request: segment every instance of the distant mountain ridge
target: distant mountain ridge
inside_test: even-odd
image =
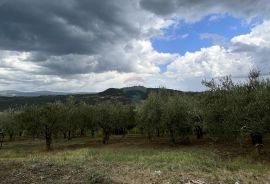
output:
[[[48,96],[69,95],[73,95],[90,94],[94,94],[96,93],[90,92],[63,92],[45,91],[39,91],[27,92],[23,92],[15,90],[2,90],[4,91],[0,91],[0,97],[29,97]],[[151,89],[143,86],[131,86],[133,87],[115,88],[109,88],[101,92],[100,92],[96,94],[103,95],[120,95],[124,93],[127,93],[131,91],[140,91],[143,93],[147,93],[147,89]]]
[[[78,94],[90,94],[88,93],[80,92],[74,93],[62,92],[46,91],[40,91],[28,92],[24,92],[13,90],[3,90],[5,91],[0,91],[0,96],[3,97],[30,97],[47,96],[56,96],[61,95]]]
[[[28,92],[24,92],[13,90],[3,90],[5,91],[0,91],[0,96],[7,97],[11,97],[22,96],[26,97],[33,96],[33,97],[38,96],[43,96],[60,95],[66,95],[70,93],[61,92],[45,91],[40,91]]]
[[[161,89],[159,88],[147,88],[143,86],[132,86],[134,87],[116,88],[110,88],[98,93],[75,93],[55,92],[47,91],[27,92],[11,91],[13,90],[5,91],[0,91],[0,111],[10,108],[19,108],[23,106],[30,105],[40,105],[45,104],[51,102],[60,101],[65,102],[69,96],[73,96],[77,102],[83,101],[89,104],[94,104],[103,101],[109,100],[120,101],[126,103],[130,103],[137,102],[141,100],[146,99],[151,92],[158,91]],[[164,89],[171,93],[177,93],[191,95],[195,95],[199,92],[184,92],[176,90],[170,89]]]

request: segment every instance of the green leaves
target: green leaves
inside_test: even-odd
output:
[[[250,133],[258,132],[263,133],[269,132],[269,128],[270,104],[270,97],[269,92],[270,88],[270,84],[269,80],[260,77],[260,71],[252,70],[249,75],[247,83],[241,83],[237,84],[233,83],[229,76],[217,82],[216,83],[213,79],[209,82],[204,82],[208,88],[210,86],[210,92],[206,93],[205,98],[203,102],[204,107],[204,112],[205,124],[208,131],[211,136],[221,139],[236,139],[240,135],[240,131],[242,127],[247,127]],[[212,85],[208,85],[209,83],[214,84]]]
[[[183,138],[191,134],[192,124],[190,117],[191,117],[193,112],[192,105],[192,99],[185,96],[181,94],[167,94],[162,90],[159,92],[153,93],[143,102],[136,108],[137,112],[137,116],[138,126],[144,130],[147,134],[150,139],[156,132],[157,136],[160,132],[162,132],[171,139],[172,142],[175,143],[178,136],[180,136]]]
[[[6,111],[5,111],[0,114],[0,131],[9,136],[10,141],[13,140],[14,136],[18,133],[19,129],[19,122],[17,120],[16,115],[17,117],[17,113],[14,109],[10,109]]]

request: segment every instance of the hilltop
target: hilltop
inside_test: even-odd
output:
[[[0,91],[0,110],[4,110],[10,108],[14,108],[29,105],[38,104],[36,105],[57,101],[65,101],[69,96],[73,96],[78,101],[84,100],[87,103],[92,104],[96,103],[100,101],[111,100],[118,100],[124,102],[135,102],[146,98],[151,92],[161,90],[158,88],[148,88],[141,86],[132,86],[134,87],[116,88],[109,88],[101,92],[97,93],[71,93],[53,92],[49,91],[31,92],[7,91]],[[165,89],[171,92],[183,93],[190,94],[196,94],[196,92],[185,92],[169,89]]]

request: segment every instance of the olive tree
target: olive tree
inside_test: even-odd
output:
[[[118,135],[120,134],[124,136],[127,134],[127,131],[135,127],[135,114],[133,106],[129,104],[125,104],[117,103],[116,106],[117,106],[117,110],[115,113],[115,117],[117,117],[117,119],[115,121],[114,133]]]
[[[156,133],[159,137],[162,124],[161,118],[162,114],[162,111],[164,103],[166,97],[164,94],[164,96],[157,92],[152,92],[145,101],[141,102],[141,104],[136,108],[137,116],[137,121],[139,128],[143,129],[143,130],[147,135],[150,140]]]
[[[96,130],[98,129],[98,125],[95,123],[94,118],[94,108],[96,108],[92,105],[89,105],[83,102],[81,102],[77,107],[75,111],[75,115],[78,116],[75,118],[79,129],[80,129],[80,135],[83,136],[85,135],[85,131],[88,130],[92,131],[91,132],[92,137],[96,136],[95,135]]]
[[[60,108],[61,108],[60,104],[56,102],[57,103],[49,103],[41,107],[40,112],[41,121],[41,125],[43,130],[44,137],[46,141],[46,148],[47,150],[51,150],[52,138],[53,132],[54,134],[57,130],[57,129],[61,116],[59,116]]]
[[[103,136],[103,144],[108,144],[109,138],[110,135],[114,126],[113,125],[114,121],[113,120],[113,111],[115,110],[113,104],[110,102],[104,102],[97,104],[95,107],[94,115],[94,119],[95,123],[97,123],[102,130]]]
[[[25,107],[22,111],[18,116],[18,118],[22,125],[23,129],[25,129],[31,135],[33,139],[38,138],[42,132],[41,121],[40,111],[41,109],[40,107],[36,105],[32,105],[32,106]]]
[[[45,105],[41,106],[34,106],[26,107],[20,115],[20,120],[24,123],[26,128],[31,132],[32,136],[35,136],[40,131],[41,135],[42,133],[46,142],[46,148],[47,150],[51,150],[52,138],[53,134],[57,132],[58,125],[60,121],[61,115],[60,117],[61,107],[60,103],[56,102],[54,103],[49,103]]]
[[[210,90],[206,93],[206,97],[204,101],[204,107],[206,127],[209,135],[216,139],[232,139],[236,140],[241,134],[244,129],[249,134],[263,134],[268,130],[269,124],[270,105],[269,91],[270,85],[269,80],[260,77],[260,72],[254,70],[250,72],[247,83],[234,84],[230,78],[231,77],[226,77],[218,81],[212,80],[207,82],[203,82]]]
[[[104,144],[108,144],[109,138],[110,136],[116,128],[123,128],[123,123],[127,121],[128,121],[129,118],[126,114],[125,116],[124,106],[122,103],[118,102],[104,101],[106,102],[102,102],[96,105],[94,111],[94,119],[95,123],[97,123],[102,130],[103,134],[103,142]],[[130,112],[129,110],[126,112]]]
[[[187,139],[191,132],[192,128],[190,121],[190,109],[189,102],[186,96],[180,95],[177,94],[169,97],[167,102],[164,105],[162,113],[162,121],[164,128],[166,131],[172,143],[176,143],[177,137],[179,136],[184,139]]]
[[[270,94],[269,96],[270,88],[270,81],[261,77],[260,76],[260,72],[258,71],[252,71],[249,76],[249,78],[248,83],[244,86],[246,90],[246,96],[245,117],[246,115],[245,121],[245,125],[249,131],[250,134],[257,134],[262,135],[266,133],[269,133],[270,127]]]
[[[0,130],[0,148],[1,150],[4,139],[4,132],[3,134],[2,130]]]
[[[4,133],[9,136],[9,140],[11,141],[13,140],[15,135],[18,133],[19,129],[19,122],[18,122],[16,117],[17,113],[14,109],[8,109],[0,114],[0,120],[1,128],[3,132]]]
[[[203,81],[204,85],[211,89],[205,94],[205,98],[203,102],[203,107],[205,123],[205,127],[209,136],[215,141],[223,139],[236,139],[239,133],[240,128],[243,126],[243,121],[244,117],[243,110],[244,110],[243,105],[246,105],[246,103],[243,103],[245,98],[245,91],[242,90],[241,86],[233,83],[231,77],[229,76],[217,80],[217,81],[213,79],[209,82]]]
[[[4,124],[2,120],[3,113],[1,111],[0,114],[0,148],[1,150],[4,139],[5,135],[4,132]]]
[[[65,115],[64,120],[64,127],[67,132],[67,136],[68,140],[71,140],[72,134],[74,134],[75,131],[77,127],[76,121],[78,120],[77,113],[78,113],[77,108],[77,104],[76,106],[75,100],[73,96],[70,96],[67,100],[65,104],[64,111]]]

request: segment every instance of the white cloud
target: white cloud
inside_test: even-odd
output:
[[[244,56],[250,57],[252,61],[254,66],[258,68],[264,73],[269,73],[270,69],[270,60],[269,62],[270,54],[270,34],[269,36],[270,28],[270,21],[264,21],[263,23],[253,28],[249,34],[241,35],[234,37],[231,41],[232,45],[230,49],[233,53],[238,53]]]
[[[226,15],[224,14],[217,14],[213,15],[209,17],[209,21],[215,21],[225,18]]]
[[[187,32],[186,34],[184,34],[180,35],[180,38],[183,39],[187,38],[189,35]]]
[[[263,23],[253,28],[251,32],[249,34],[236,36],[237,37],[232,38],[231,42],[235,45],[241,45],[241,44],[245,45],[261,47],[270,47],[270,33],[269,35],[270,29],[270,21],[264,21]]]
[[[208,78],[219,77],[227,75],[231,75],[234,77],[242,77],[247,76],[248,72],[253,68],[258,68],[264,73],[269,73],[270,69],[270,34],[269,36],[270,28],[270,21],[264,21],[263,23],[253,28],[249,34],[241,35],[235,37],[231,39],[229,43],[227,48],[220,46],[216,45],[208,48],[203,48],[199,51],[195,52],[188,52],[184,55],[179,57],[173,62],[169,65],[167,70],[166,75],[187,81],[189,79],[204,78]]]
[[[28,52],[7,51],[0,50],[0,68],[4,68],[7,70],[14,70],[18,71],[32,72],[37,71],[40,67],[36,65],[33,63],[28,63],[23,60],[27,59],[30,55],[30,53]]]
[[[209,39],[216,45],[222,45],[226,44],[226,40],[225,37],[222,36],[218,34],[212,33],[201,33],[200,35],[200,39],[205,40],[205,39]]]
[[[183,56],[181,56],[176,60],[169,65],[167,73],[169,75],[175,75],[183,79],[196,77],[200,77],[201,79],[206,78],[216,77],[228,75],[230,74],[235,75],[240,75],[247,74],[250,69],[252,68],[252,64],[248,58],[244,57],[240,54],[230,52],[221,46],[213,46],[208,48],[203,48],[199,51],[192,53],[188,52]]]
[[[42,62],[42,66],[40,63],[28,61],[27,59],[31,58],[31,54],[9,51],[1,51],[0,66],[0,89],[14,89],[26,91],[37,90],[71,91],[100,91],[110,87],[123,87],[126,85],[125,81],[132,76],[138,76],[144,79],[150,76],[155,76],[159,75],[160,71],[159,65],[167,64],[175,60],[177,56],[176,54],[160,53],[154,50],[149,40],[133,40],[123,45],[116,45],[112,50],[107,52],[106,56],[101,58],[84,55],[53,56]],[[98,65],[100,59],[108,59],[105,65],[109,65],[110,62],[115,61],[111,66],[99,66],[102,67],[107,67],[112,71],[100,72],[95,72],[91,70]],[[120,68],[123,62],[131,67],[133,69],[128,72],[124,71],[123,72],[118,68],[114,68],[113,66],[117,66],[118,61]],[[144,85],[159,87],[154,83],[150,83],[147,79]],[[80,64],[76,65],[72,64],[74,60],[79,60]],[[90,72],[81,72],[84,70],[90,67],[90,68]],[[60,67],[65,70],[57,74],[60,69],[56,67]],[[82,71],[78,73],[74,72],[72,75],[72,70],[76,71],[80,70]],[[55,67],[55,71],[47,71]],[[46,65],[55,65],[49,67]]]

